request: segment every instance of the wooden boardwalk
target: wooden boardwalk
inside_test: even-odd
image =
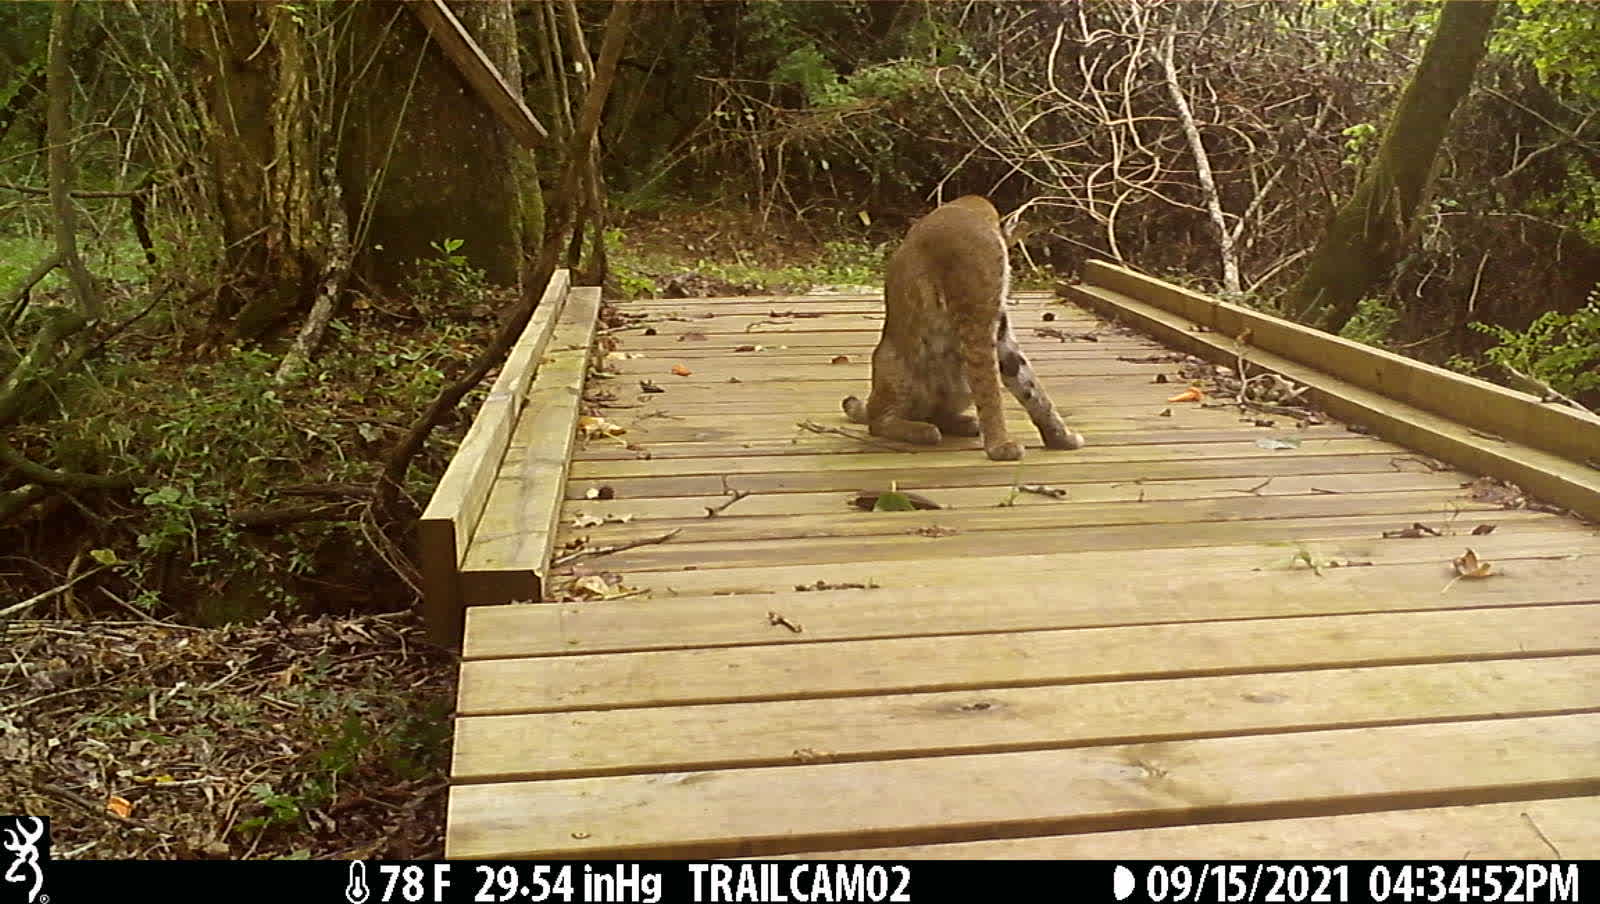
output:
[[[622,330],[583,393],[620,436],[570,440],[595,297],[575,289],[515,370],[534,401],[507,410],[516,424],[477,425],[462,450],[478,464],[446,479],[425,524],[430,570],[430,610],[467,608],[447,840],[448,857],[1600,857],[1600,533],[1591,525],[1462,487],[1476,475],[1330,419],[1314,426],[1221,404],[1167,401],[1188,385],[1167,350],[1084,307],[1024,294],[1011,316],[1040,377],[1089,446],[1048,452],[1013,402],[1011,428],[1029,447],[1021,464],[988,462],[975,439],[908,451],[796,425],[846,430],[840,397],[865,394],[882,301],[862,296],[657,300],[621,306],[644,319]],[[1600,472],[1561,452],[1600,436],[1600,423],[1574,415],[1532,447],[1510,432],[1451,426],[1414,435],[1420,447],[1507,458],[1579,510],[1600,495]],[[1326,410],[1375,411],[1370,424],[1396,436],[1437,416],[1371,397],[1330,377],[1315,388]],[[851,505],[856,493],[893,487],[930,497],[940,510],[874,513]],[[1495,575],[1456,581],[1453,561],[1471,547]],[[1109,291],[1080,299],[1138,321],[1137,306]],[[593,601],[481,606],[536,595]]]

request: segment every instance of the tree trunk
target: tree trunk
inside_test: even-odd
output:
[[[339,154],[339,170],[354,236],[355,270],[370,287],[382,290],[404,289],[419,260],[439,257],[432,243],[461,239],[460,253],[494,285],[517,287],[521,282],[526,179],[514,139],[402,2],[374,0],[353,5],[348,44],[339,55],[352,69],[343,76],[351,85]],[[513,87],[520,83],[513,20],[507,0],[452,4],[454,13]]]
[[[1399,100],[1373,161],[1366,170],[1352,198],[1335,213],[1299,282],[1287,294],[1285,309],[1302,321],[1335,333],[1350,319],[1364,293],[1393,269],[1413,236],[1412,224],[1432,181],[1436,156],[1455,108],[1468,91],[1497,10],[1497,3],[1472,0],[1449,0],[1442,5],[1437,28],[1414,75]]]
[[[322,257],[316,192],[318,170],[309,131],[317,125],[310,102],[309,63],[301,11],[293,5],[274,1],[255,3],[193,3],[183,9],[183,38],[192,57],[199,98],[198,111],[205,131],[224,246],[225,285],[219,295],[214,318],[237,339],[254,338],[297,309],[310,295]]]

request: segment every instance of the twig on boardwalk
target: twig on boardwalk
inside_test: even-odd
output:
[[[769,611],[768,616],[769,625],[777,626],[781,625],[794,633],[803,633],[803,627],[797,623],[791,621],[781,614],[774,611]]]
[[[842,428],[838,428],[817,424],[808,420],[797,422],[797,427],[814,433],[839,435],[848,438],[893,451],[906,451],[902,446],[888,442],[882,441],[867,434]]]
[[[605,547],[589,550],[582,550],[558,557],[552,560],[551,567],[563,565],[580,558],[602,556],[642,546],[657,544],[665,542],[681,532],[682,528],[677,528],[662,535],[613,546]]]
[[[750,491],[731,490],[732,497],[718,506],[705,506],[707,518],[713,517],[725,510],[733,504],[746,497],[753,494]]]

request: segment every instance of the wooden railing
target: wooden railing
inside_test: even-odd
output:
[[[1306,396],[1332,415],[1470,471],[1509,480],[1526,491],[1595,521],[1600,519],[1600,416],[1470,377],[1207,296],[1102,260],[1087,263],[1081,284],[1067,288],[1067,297],[1146,331],[1171,346],[1218,363],[1237,364],[1241,358],[1250,365],[1276,372],[1311,387]]]

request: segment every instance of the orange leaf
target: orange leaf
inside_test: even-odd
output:
[[[1200,388],[1192,386],[1183,392],[1171,397],[1166,401],[1170,402],[1201,401],[1204,397],[1204,393]]]
[[[688,368],[681,364],[675,364],[671,370],[672,373],[679,376],[689,376],[692,372]]]
[[[125,798],[115,795],[111,795],[108,799],[106,806],[106,810],[119,817],[126,818],[130,816],[133,808],[133,804]]]
[[[839,355],[834,357],[831,361],[832,364],[845,364],[850,363],[850,359],[848,355]]]

